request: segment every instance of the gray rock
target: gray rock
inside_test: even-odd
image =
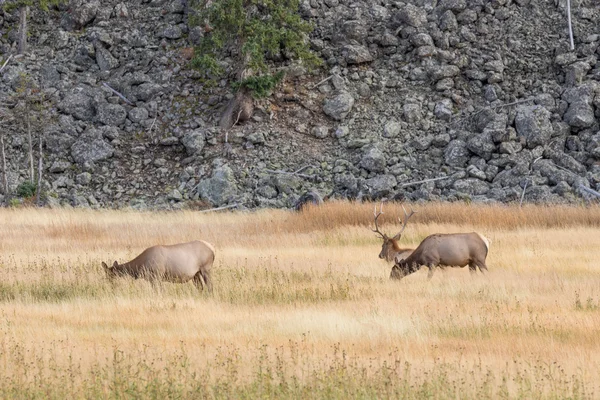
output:
[[[161,32],[161,36],[172,40],[180,39],[183,36],[183,32],[181,28],[177,25],[169,25]]]
[[[413,27],[418,28],[426,24],[427,20],[427,13],[423,8],[409,3],[404,6],[402,9],[395,14],[393,19],[396,27],[405,24]]]
[[[445,150],[444,155],[445,163],[450,166],[459,167],[465,167],[468,161],[471,156],[470,152],[465,141],[459,139],[455,139],[449,143]]]
[[[209,201],[215,206],[220,206],[225,205],[233,201],[238,194],[238,190],[235,177],[232,169],[227,165],[222,165],[217,167],[216,165],[210,178],[201,181],[198,185],[197,189],[200,196]]]
[[[265,184],[266,185],[259,185],[256,190],[256,193],[261,196],[268,199],[272,199],[277,197],[278,193],[278,192],[273,186]]]
[[[77,163],[81,165],[88,163],[92,163],[110,158],[114,155],[114,150],[112,146],[104,140],[100,131],[90,127],[86,132],[85,131],[71,147],[71,155],[75,161]]]
[[[544,151],[544,157],[551,159],[558,165],[569,170],[577,173],[582,175],[586,173],[586,169],[584,165],[583,165],[571,156],[567,154],[548,149]]]
[[[558,183],[563,181],[572,184],[578,177],[577,175],[558,168],[556,166],[552,161],[543,159],[538,161],[533,164],[532,169],[539,172],[541,176],[548,178],[548,183],[551,185],[557,185]]]
[[[466,9],[467,5],[465,0],[440,0],[437,6],[438,9],[443,10],[461,11]]]
[[[266,138],[264,132],[258,130],[254,130],[247,135],[246,138],[251,144],[256,145],[260,145],[265,143],[266,142]]]
[[[489,190],[489,185],[485,181],[478,179],[469,178],[465,179],[461,179],[454,181],[453,188],[459,192],[460,192],[472,195],[482,195],[486,194]]]
[[[69,8],[70,12],[69,15],[75,25],[77,29],[84,27],[91,22],[95,18],[99,8],[101,4],[99,0],[71,0],[69,3]]]
[[[564,121],[572,127],[577,128],[586,128],[590,127],[594,124],[595,120],[594,111],[591,105],[584,101],[577,101],[570,104],[568,109],[564,116]]]
[[[100,44],[96,44],[96,62],[101,71],[109,71],[113,69],[118,68],[120,64],[118,60],[110,53],[110,51],[105,48]]]
[[[435,66],[430,69],[430,74],[432,78],[437,81],[444,78],[450,78],[456,76],[460,74],[460,68],[455,65],[444,65],[440,66]]]
[[[76,174],[75,181],[76,183],[82,185],[89,185],[89,184],[91,181],[92,176],[91,173],[87,172],[84,172],[77,175]]]
[[[440,18],[439,22],[439,26],[441,30],[448,31],[453,31],[457,29],[458,27],[458,23],[454,13],[450,10],[445,11]]]
[[[383,172],[386,165],[386,160],[385,156],[382,151],[375,147],[371,147],[366,150],[362,157],[360,162],[360,166],[365,169],[372,172]]]
[[[149,115],[148,111],[146,108],[142,107],[137,107],[133,108],[129,111],[128,116],[129,120],[134,123],[139,123],[147,119]]]
[[[424,136],[419,136],[415,138],[411,141],[411,145],[417,150],[423,152],[429,149],[433,141],[433,137],[430,135],[422,135]]]
[[[473,165],[469,165],[466,170],[469,176],[472,177],[482,180],[484,180],[488,179],[488,175],[483,171]]]
[[[527,147],[531,149],[541,145],[545,145],[551,138],[553,130],[550,120],[550,112],[543,107],[538,105],[532,106],[519,106],[517,109],[517,113],[515,119],[515,125],[518,135],[525,138]]]
[[[91,121],[95,118],[96,112],[96,102],[90,97],[82,91],[76,89],[67,95],[58,105],[58,109],[62,112],[84,121]]]
[[[366,180],[365,183],[371,191],[371,193],[376,194],[376,197],[386,196],[396,187],[397,183],[396,176],[386,174],[382,174]]]
[[[334,182],[338,190],[348,190],[353,191],[357,189],[357,185],[358,179],[351,174],[347,173],[337,174],[334,177]]]
[[[342,50],[342,54],[347,64],[351,65],[356,64],[360,64],[370,62],[374,60],[374,58],[366,47],[361,45],[346,45]]]
[[[54,85],[61,80],[61,76],[57,69],[54,65],[46,64],[41,67],[40,72],[40,79],[43,87],[50,87]]]
[[[417,105],[419,104],[415,104],[407,103],[409,104],[404,104],[403,108],[403,112],[404,118],[408,123],[414,123],[420,121],[422,118],[422,111],[421,106]]]
[[[206,135],[203,129],[197,129],[192,131],[185,134],[181,141],[185,147],[188,155],[193,155],[197,154],[201,152],[205,145],[206,139]]]
[[[496,149],[490,134],[487,132],[486,132],[473,136],[467,141],[467,145],[468,149],[480,157],[486,160],[491,159],[493,153]]]
[[[159,143],[163,146],[173,146],[179,143],[179,138],[173,136],[169,136],[169,137],[162,138]]]
[[[132,88],[132,93],[138,100],[142,101],[147,102],[151,100],[158,94],[162,91],[162,87],[156,83],[147,82]]]
[[[311,131],[311,132],[315,138],[322,139],[327,138],[329,135],[329,128],[325,126],[315,126]]]
[[[181,201],[183,200],[183,197],[181,193],[178,189],[173,189],[172,191],[168,193],[167,198],[168,200]]]
[[[354,103],[354,99],[350,93],[346,92],[342,92],[337,95],[331,98],[327,98],[324,103],[323,112],[327,115],[336,120],[342,120],[349,114],[353,107]]]
[[[416,47],[427,46],[433,46],[433,41],[430,35],[426,33],[419,33],[412,35],[410,39],[412,44]]]
[[[449,99],[444,99],[435,104],[434,110],[434,114],[437,118],[442,120],[447,121],[451,119],[453,114],[452,107],[452,101]]]
[[[291,175],[285,175],[277,175],[272,178],[272,182],[280,193],[284,193],[290,195],[297,190],[301,188],[302,184],[302,180],[299,177]]]
[[[62,154],[69,149],[75,141],[75,138],[67,133],[59,130],[51,129],[49,132],[45,133],[45,144],[46,148],[50,154]]]
[[[386,123],[384,127],[384,132],[383,136],[387,138],[394,138],[398,136],[401,130],[401,124],[394,120],[391,120]]]
[[[50,172],[53,173],[61,173],[65,171],[70,168],[72,164],[71,163],[67,161],[58,160],[53,162],[50,168]]]
[[[127,117],[127,111],[121,105],[108,103],[102,103],[97,106],[96,120],[101,123],[105,125],[112,126],[118,126],[122,125],[125,121]]]

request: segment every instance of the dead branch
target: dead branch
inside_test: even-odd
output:
[[[312,87],[310,88],[313,89],[314,89],[318,87],[324,83],[330,80],[334,77],[334,75],[330,75],[330,76],[322,80],[316,84]]]
[[[4,139],[4,135],[0,133],[0,145],[2,161],[2,170],[3,178],[2,182],[3,184],[3,194],[5,195],[5,199],[7,202],[9,195],[8,181],[7,172],[7,168],[5,150]]]
[[[103,85],[104,86],[110,90],[124,101],[128,104],[132,106],[134,106],[134,104],[130,101],[122,94],[111,87],[108,83],[104,82]]]
[[[312,175],[302,174],[298,172],[293,172],[278,170],[265,169],[264,171],[269,173],[276,174],[289,175],[296,176],[307,179],[314,179],[316,175]],[[302,170],[306,168],[303,168],[299,170]]]
[[[203,210],[197,211],[200,213],[204,213],[218,211],[228,209],[236,208],[241,204],[236,203],[234,204],[215,208]]]
[[[41,132],[40,133],[39,137],[38,158],[38,173],[36,189],[36,203],[39,207],[42,204],[40,204],[42,185],[43,160],[43,140]]]
[[[12,59],[13,55],[11,54],[6,60],[0,69],[0,73],[2,72],[10,60]]]
[[[570,0],[567,0],[567,9],[568,27],[569,31],[570,47],[571,51],[575,50],[574,49],[574,44],[573,33],[571,17],[571,9]]]
[[[584,191],[597,197],[600,198],[600,192],[597,191],[590,188],[583,186],[585,185],[579,184],[579,188]]]
[[[407,187],[424,183],[443,180],[451,178],[453,176],[444,176],[446,177],[441,177],[428,179],[417,181],[405,183],[400,185],[400,187]]]

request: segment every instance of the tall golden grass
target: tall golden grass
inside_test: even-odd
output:
[[[397,283],[388,280],[390,266],[377,258],[382,242],[371,231],[374,205],[339,202],[297,213],[274,210],[212,214],[187,211],[158,213],[70,210],[0,209],[0,398],[231,398],[235,397],[338,398],[597,398],[600,388],[600,349],[597,345],[600,331],[600,207],[490,206],[455,204],[419,204],[402,238],[403,245],[415,246],[429,233],[477,230],[492,239],[488,276],[470,276],[466,269],[438,270],[430,282],[422,270]],[[192,284],[164,284],[155,289],[148,282],[123,279],[112,285],[105,278],[99,262],[132,258],[149,245],[175,243],[197,239],[210,240],[217,248],[217,260],[214,267],[215,294],[199,293]],[[385,204],[381,227],[385,232],[397,233],[402,207],[397,204]]]

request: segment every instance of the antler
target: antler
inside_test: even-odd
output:
[[[377,208],[375,205],[374,210],[374,217],[375,229],[372,229],[372,231],[380,235],[381,235],[381,237],[385,239],[387,236],[379,230],[377,221],[380,215],[383,214],[382,208],[383,206],[383,201],[380,206],[380,210],[381,211],[377,212]]]
[[[414,211],[411,206],[411,211],[409,215],[403,205],[402,207],[404,214],[404,220],[401,218],[400,217],[398,218],[401,223],[402,221],[402,228],[398,234],[394,237],[400,237],[400,236],[403,232],[405,229],[409,219],[415,214],[415,211]]]

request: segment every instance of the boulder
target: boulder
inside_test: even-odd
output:
[[[382,172],[386,165],[386,160],[385,156],[382,151],[375,147],[372,147],[367,149],[360,161],[360,166],[368,171],[373,172]]]
[[[327,115],[336,120],[342,120],[349,114],[353,107],[354,103],[354,99],[350,93],[346,92],[342,92],[332,97],[325,100],[323,108],[323,112]]]
[[[97,108],[96,120],[101,123],[105,125],[112,126],[118,126],[122,125],[125,121],[127,117],[127,112],[125,108],[118,104],[104,103],[100,103]]]
[[[470,152],[465,141],[459,139],[455,139],[449,143],[444,152],[445,163],[450,166],[457,167],[465,167],[468,161],[471,156]]]
[[[197,129],[192,131],[185,134],[181,141],[185,147],[188,155],[193,155],[197,154],[201,152],[205,145],[206,139],[206,135],[203,129]]]
[[[216,207],[228,204],[235,199],[238,194],[238,189],[233,171],[227,164],[216,166],[210,178],[202,180],[197,187],[198,194],[204,199],[208,200]]]
[[[87,131],[85,131],[71,147],[71,155],[76,163],[83,165],[87,163],[91,163],[104,160],[112,157],[114,153],[114,149],[109,143],[105,141],[100,131],[90,127]]]
[[[518,135],[525,138],[527,148],[533,149],[538,146],[547,144],[551,137],[553,130],[550,118],[550,112],[542,106],[538,105],[532,106],[519,106],[517,109],[517,113],[515,119],[515,127]]]

